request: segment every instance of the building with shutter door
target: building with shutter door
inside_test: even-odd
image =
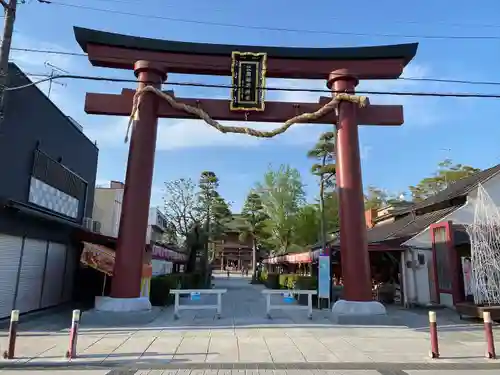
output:
[[[95,144],[86,137],[81,126],[73,119],[63,114],[35,84],[22,89],[7,92],[5,104],[5,117],[1,127],[0,148],[0,172],[3,177],[0,186],[0,319],[8,317],[13,309],[18,309],[23,313],[53,307],[72,300],[75,272],[78,266],[80,245],[73,239],[75,232],[82,231],[85,218],[92,216],[93,199],[97,168],[98,150]],[[9,82],[12,87],[28,85],[32,83],[15,64],[9,64]]]

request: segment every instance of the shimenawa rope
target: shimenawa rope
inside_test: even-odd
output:
[[[316,120],[330,112],[337,109],[338,105],[341,101],[346,101],[358,104],[359,107],[366,107],[369,103],[368,97],[364,96],[358,96],[345,93],[336,93],[332,100],[316,111],[314,112],[300,114],[288,120],[280,127],[271,131],[262,131],[247,127],[226,126],[211,118],[210,115],[201,108],[185,104],[177,101],[170,95],[151,86],[145,86],[144,88],[137,90],[134,96],[133,101],[132,111],[129,119],[125,141],[128,142],[129,132],[135,121],[139,119],[139,111],[140,101],[143,95],[148,92],[153,93],[165,100],[175,109],[187,112],[196,116],[203,120],[212,127],[223,133],[230,133],[245,134],[256,137],[263,138],[270,138],[283,133],[290,128],[293,124],[303,123]]]

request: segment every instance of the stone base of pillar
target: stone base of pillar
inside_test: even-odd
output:
[[[105,311],[110,312],[128,312],[151,311],[152,306],[148,297],[128,298],[115,298],[111,297],[97,296],[95,299],[95,310],[103,312]]]
[[[378,325],[390,324],[391,320],[387,314],[385,306],[381,303],[377,301],[369,301],[363,302],[355,301],[339,300],[332,306],[332,319],[335,324]]]
[[[161,314],[162,308],[152,307],[148,297],[128,298],[95,297],[95,308],[90,310],[84,311],[81,318],[81,326],[86,327],[96,326],[103,327],[115,327],[138,326],[150,323],[156,319]]]

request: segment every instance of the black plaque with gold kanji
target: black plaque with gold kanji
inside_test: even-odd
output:
[[[236,52],[232,53],[232,88],[230,109],[233,111],[264,111],[265,107],[265,103],[264,99],[265,93],[264,89],[265,87],[267,53]]]

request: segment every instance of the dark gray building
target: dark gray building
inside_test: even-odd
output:
[[[0,318],[7,317],[12,309],[18,309],[22,313],[57,305],[71,299],[75,270],[78,264],[77,245],[72,242],[73,232],[82,228],[84,218],[92,216],[93,198],[97,168],[98,148],[83,133],[81,127],[54,105],[35,84],[27,87],[7,93],[5,105],[5,119],[0,127]],[[9,87],[16,87],[32,84],[27,76],[14,64],[9,64]]]

